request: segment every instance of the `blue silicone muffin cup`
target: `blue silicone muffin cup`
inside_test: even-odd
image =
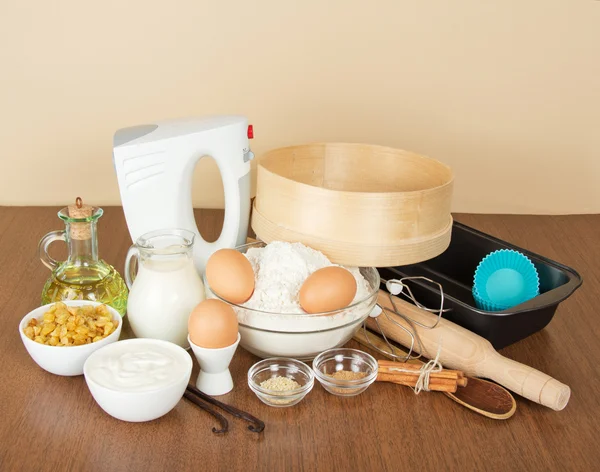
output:
[[[473,289],[473,297],[475,301],[476,306],[480,309],[491,312],[503,311],[509,309],[510,307],[495,304],[490,302],[483,298]]]
[[[487,311],[500,311],[508,309],[539,295],[539,276],[537,270],[529,258],[515,250],[502,249],[488,254],[479,264],[474,275],[473,296],[478,307]]]

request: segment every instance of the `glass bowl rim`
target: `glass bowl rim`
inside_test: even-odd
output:
[[[347,348],[334,348],[322,352],[315,357],[312,362],[312,368],[315,374],[315,376],[319,382],[335,387],[353,389],[373,382],[376,378],[378,374],[378,362],[373,356],[366,352],[357,349]],[[346,358],[345,353],[357,353],[364,357],[360,359],[371,367],[372,371],[369,375],[358,379],[351,380],[337,379],[328,376],[322,372],[320,368],[323,363],[334,358],[335,357],[326,358],[326,355],[330,355],[334,351],[344,351],[344,358]]]
[[[252,365],[248,371],[247,379],[249,387],[257,394],[283,400],[296,398],[300,395],[305,395],[313,388],[315,375],[310,366],[303,362],[296,359],[284,357],[271,357],[261,360]],[[307,375],[308,379],[307,383],[293,390],[283,392],[279,392],[261,387],[253,378],[264,367],[269,366],[276,362],[284,362],[288,365],[283,366],[287,369],[291,364]]]
[[[257,327],[243,323],[238,321],[239,326],[242,326],[243,328],[253,330],[270,333],[290,335],[304,335],[316,333],[323,333],[327,332],[341,329],[346,328],[354,324],[362,324],[366,319],[369,315],[369,313],[364,313],[357,317],[351,321],[340,326],[328,327],[324,329],[307,331],[293,331],[271,330]],[[301,313],[296,315],[302,315]]]

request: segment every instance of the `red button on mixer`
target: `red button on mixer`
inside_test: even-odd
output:
[[[247,135],[248,139],[253,139],[254,137],[253,129],[253,125],[249,124],[251,125],[248,125]]]

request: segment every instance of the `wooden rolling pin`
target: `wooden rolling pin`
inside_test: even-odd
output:
[[[442,345],[439,361],[444,367],[461,370],[467,375],[491,379],[518,394],[528,399],[557,411],[564,409],[570,399],[570,387],[533,368],[504,357],[496,352],[489,341],[443,318],[434,329],[427,329],[413,323],[409,324],[401,317],[387,311],[376,319],[386,336],[406,347],[411,345],[411,336],[386,317],[389,317],[410,330],[412,324],[422,343],[423,355],[429,358],[435,358],[440,341]],[[425,325],[434,325],[437,316],[400,299],[393,297],[397,309],[404,315]],[[378,298],[379,305],[394,310],[388,294],[380,290]],[[368,318],[367,326],[374,331],[381,332],[373,318]],[[414,349],[418,353],[419,345],[415,341]]]

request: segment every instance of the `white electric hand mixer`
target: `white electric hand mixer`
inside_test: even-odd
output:
[[[250,161],[254,156],[249,147],[249,138],[253,137],[253,131],[246,118],[239,116],[216,116],[201,118],[174,120],[120,129],[115,133],[113,143],[113,156],[124,212],[131,237],[134,242],[143,234],[154,230],[172,228],[186,229],[195,233],[194,257],[198,272],[203,273],[207,260],[213,252],[221,248],[238,246],[246,242],[250,205]],[[201,237],[194,218],[192,202],[192,176],[197,163],[203,156],[210,156],[216,161],[223,181],[225,201],[225,218],[221,233],[217,241],[209,244]]]

